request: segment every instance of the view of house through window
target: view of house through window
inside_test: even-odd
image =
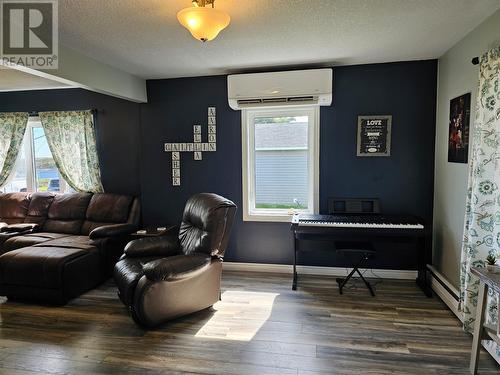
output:
[[[308,116],[298,117],[255,117],[255,208],[287,209],[293,208],[300,209],[308,209]]]
[[[20,151],[16,165],[8,182],[2,189],[3,192],[16,192],[35,191],[42,192],[46,191],[51,192],[63,192],[67,190],[67,185],[60,176],[46,139],[44,131],[39,120],[34,119],[30,119],[26,131],[22,147]]]
[[[246,199],[244,213],[246,220],[287,220],[293,212],[313,212],[315,200],[315,171],[317,167],[317,153],[316,146],[317,123],[319,114],[315,107],[284,107],[271,109],[267,108],[246,109],[243,115],[245,142],[244,165],[245,172],[244,181],[244,195]]]

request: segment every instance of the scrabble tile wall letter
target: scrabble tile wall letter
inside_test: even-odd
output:
[[[193,142],[187,143],[164,143],[164,152],[171,152],[172,156],[172,186],[181,186],[181,152],[193,152],[193,156],[194,160],[199,161],[203,160],[202,156],[203,152],[216,152],[216,107],[208,107],[207,116],[208,114],[207,121],[208,130],[207,141],[205,144],[202,140],[202,126],[198,124],[193,125]]]

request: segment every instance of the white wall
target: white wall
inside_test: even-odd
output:
[[[489,49],[500,46],[500,11],[497,11],[454,46],[439,59],[438,81],[436,140],[435,181],[434,206],[434,247],[433,262],[435,267],[455,286],[459,288],[460,263],[468,172],[468,164],[447,163],[449,107],[449,100],[468,92],[472,92],[471,117],[471,128],[473,125],[475,113],[474,108],[477,95],[479,66],[471,65],[471,59],[476,56],[480,56]]]

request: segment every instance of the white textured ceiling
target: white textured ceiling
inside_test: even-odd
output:
[[[5,91],[34,90],[47,89],[62,88],[71,87],[60,82],[58,82],[26,73],[21,71],[5,68],[7,67],[0,67],[0,92]]]
[[[176,14],[180,9],[190,6],[191,0],[59,0],[60,14],[60,39],[63,44],[103,62],[144,78],[162,78],[222,74],[259,68],[299,65],[323,65],[368,63],[437,58],[500,7],[500,0],[216,0],[216,7],[227,11],[232,19],[230,26],[215,40],[204,44],[194,39],[177,21]]]

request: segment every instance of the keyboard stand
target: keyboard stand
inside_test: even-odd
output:
[[[358,261],[358,262],[353,265],[352,271],[348,274],[346,278],[337,278],[336,280],[339,285],[339,293],[343,295],[343,288],[355,273],[357,272],[359,276],[365,284],[369,291],[372,296],[375,296],[374,290],[369,282],[364,278],[362,274],[359,270],[360,267],[364,265],[371,255],[375,253],[375,251],[370,243],[366,242],[340,242],[335,241],[335,246],[337,253],[349,254],[360,254],[361,256]]]
[[[425,226],[425,229],[413,228],[406,229],[402,228],[345,228],[327,227],[301,226],[298,221],[292,221],[291,227],[292,239],[292,245],[294,256],[292,290],[297,290],[298,278],[297,271],[298,253],[301,251],[300,246],[300,242],[304,240],[323,241],[321,240],[334,241],[345,241],[359,240],[374,243],[381,240],[400,241],[407,243],[413,243],[417,252],[418,262],[417,266],[418,274],[416,283],[428,297],[432,297],[432,292],[430,280],[430,275],[427,269],[427,264],[432,264],[432,257],[429,244],[430,229]]]

